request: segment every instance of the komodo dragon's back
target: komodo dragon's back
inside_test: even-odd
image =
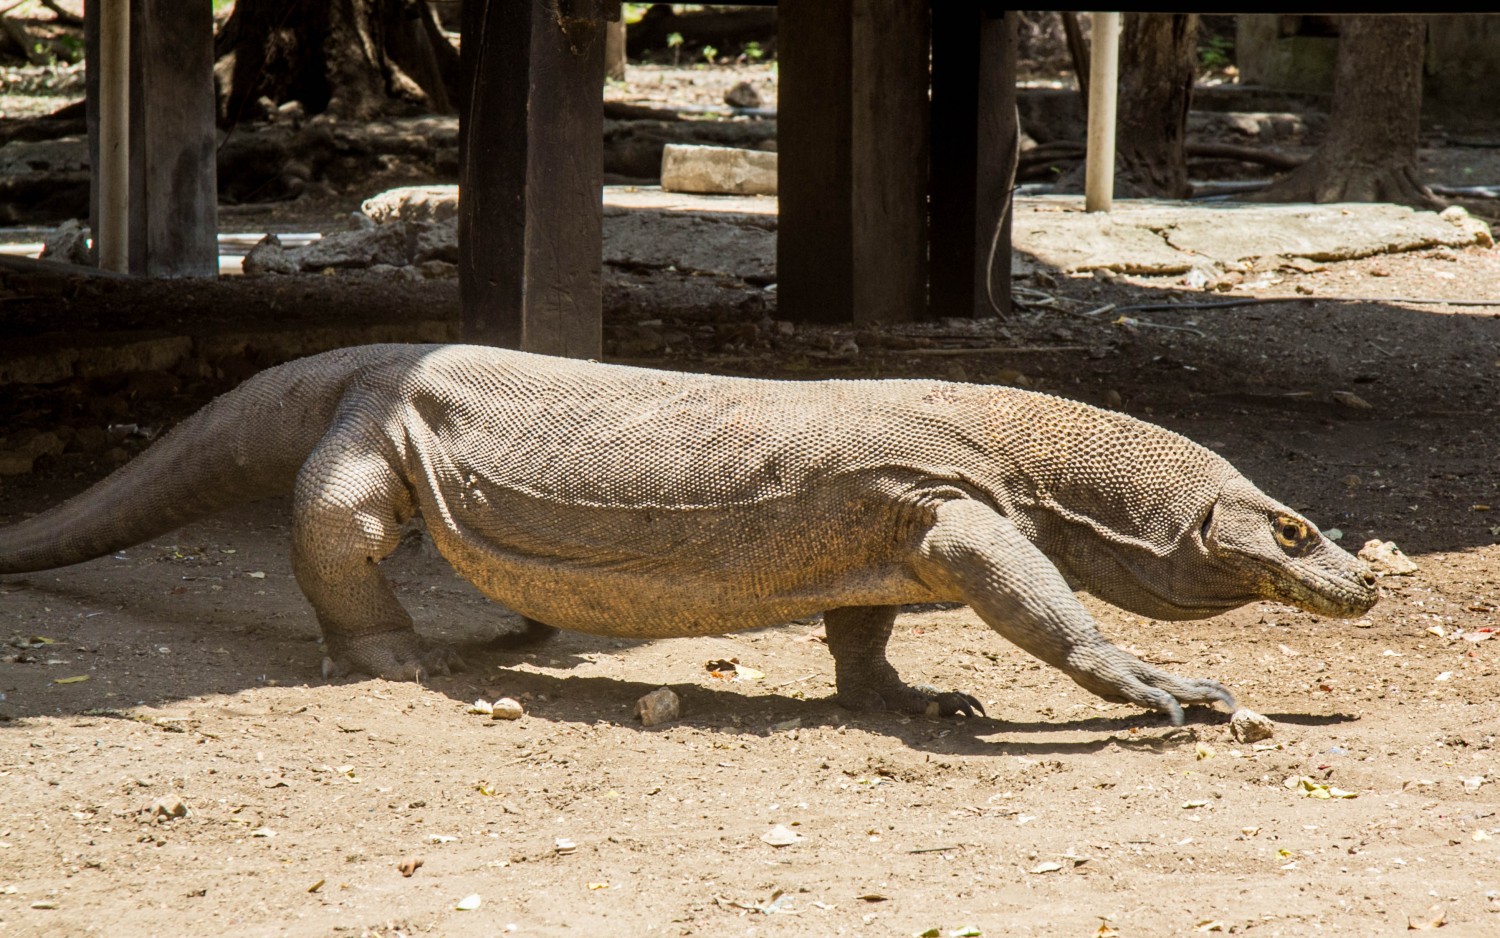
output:
[[[292,567],[322,626],[329,653],[323,670],[421,678],[459,664],[451,649],[421,641],[376,563],[396,547],[404,523],[420,514],[440,551],[485,593],[532,619],[596,633],[648,637],[721,633],[824,612],[840,702],[852,707],[975,714],[975,698],[908,687],[885,660],[885,645],[900,604],[937,600],[965,601],[1000,633],[1101,696],[1161,709],[1181,720],[1181,704],[1233,700],[1216,682],[1179,678],[1143,663],[1105,640],[1071,591],[1078,587],[1145,616],[1198,619],[1259,599],[1275,599],[1328,615],[1357,615],[1376,598],[1371,573],[1298,514],[1265,495],[1217,455],[1165,429],[1078,403],[1026,391],[921,380],[790,382],[673,373],[558,359],[482,347],[389,345],[339,350],[270,369],[208,405],[114,475],[55,509],[0,531],[0,574],[46,569],[109,554],[239,501],[293,492]]]

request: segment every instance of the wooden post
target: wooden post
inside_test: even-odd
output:
[[[123,0],[118,3],[86,3],[87,114],[92,172],[91,219],[103,267],[149,276],[218,276],[216,139],[213,82],[213,24],[211,7],[198,0]],[[122,72],[109,63],[119,55],[104,47],[111,38],[123,39],[128,60]],[[106,26],[128,16],[128,39]],[[110,139],[114,127],[126,132],[122,148]],[[126,162],[114,163],[108,154],[115,153]],[[117,113],[122,103],[128,114]]]
[[[215,277],[219,276],[218,141],[214,126],[214,6],[199,0],[132,0],[135,16],[130,45],[136,66],[131,69],[131,87],[140,91],[131,95],[130,178],[131,199],[137,207],[130,220],[130,271],[152,277]]]
[[[470,0],[464,4],[462,53],[468,93],[461,118],[460,143],[459,267],[463,337],[469,341],[575,357],[596,357],[602,350],[602,94],[607,0]]]
[[[1004,13],[988,2],[934,2],[932,13],[932,66],[931,277],[930,302],[933,316],[973,317],[1008,314],[1010,305],[1011,215],[1004,211],[1010,194],[1019,128],[1015,108],[1016,13]]]
[[[1087,212],[1109,212],[1112,206],[1116,152],[1115,137],[1118,88],[1118,66],[1121,13],[1094,13],[1093,26],[1085,175],[1085,207]]]
[[[777,253],[779,309],[787,319],[804,322],[901,321],[925,315],[928,116],[926,87],[928,17],[926,0],[783,0],[778,9],[779,228]]]

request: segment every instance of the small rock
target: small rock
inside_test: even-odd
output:
[[[761,841],[775,847],[783,847],[796,844],[804,839],[802,835],[781,824],[777,824],[771,829],[760,836]]]
[[[761,106],[762,100],[757,90],[748,81],[740,81],[724,93],[724,102],[734,107],[745,108],[755,108]]]
[[[777,194],[777,153],[737,148],[678,144],[667,144],[663,150],[661,166],[661,188],[666,191],[717,194]]]
[[[518,700],[506,697],[498,699],[491,704],[491,718],[495,720],[516,720],[524,716],[524,709]]]
[[[249,251],[243,261],[243,273],[248,276],[254,276],[268,274],[292,274],[298,272],[299,266],[295,260],[288,256],[279,239],[274,233],[268,234]]]
[[[161,796],[153,800],[144,811],[154,818],[163,819],[178,818],[187,816],[189,812],[187,806],[179,795],[174,793]]]
[[[1233,738],[1241,743],[1251,743],[1270,738],[1274,735],[1274,722],[1265,716],[1245,708],[1240,708],[1233,713],[1230,720],[1230,731]]]
[[[39,258],[87,266],[93,266],[88,243],[89,230],[75,218],[64,222],[44,237],[44,246]]]
[[[652,726],[677,719],[681,714],[681,700],[670,688],[661,687],[639,699],[636,704],[634,713],[642,722],[644,726]]]
[[[1414,574],[1419,568],[1417,564],[1409,559],[1393,542],[1371,539],[1360,549],[1357,556],[1371,566],[1378,575],[1407,576]]]

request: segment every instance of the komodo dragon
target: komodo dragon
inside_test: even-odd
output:
[[[1256,600],[1276,600],[1327,616],[1358,616],[1377,598],[1372,573],[1297,513],[1265,495],[1219,456],[1166,429],[1072,401],[1022,390],[920,379],[792,382],[674,373],[459,345],[376,345],[336,350],[271,368],[215,400],[114,474],[59,507],[0,530],[0,573],[37,571],[102,557],[233,504],[279,493],[293,493],[292,566],[326,640],[325,677],[354,671],[416,680],[459,664],[451,649],[421,641],[377,564],[397,546],[404,523],[419,513],[439,551],[482,592],[535,621],[601,635],[642,638],[720,634],[824,613],[839,702],[852,708],[971,716],[983,710],[971,695],[905,685],[885,655],[900,604],[960,600],[1003,636],[1107,700],[1155,708],[1181,723],[1184,703],[1234,702],[1216,681],[1180,678],[1143,662],[1107,641],[1073,593],[1075,587],[1139,615],[1171,620],[1208,617]]]

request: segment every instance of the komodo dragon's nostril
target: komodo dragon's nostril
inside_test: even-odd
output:
[[[1373,571],[1365,570],[1358,575],[1361,581],[1366,587],[1375,587],[1377,579]]]

